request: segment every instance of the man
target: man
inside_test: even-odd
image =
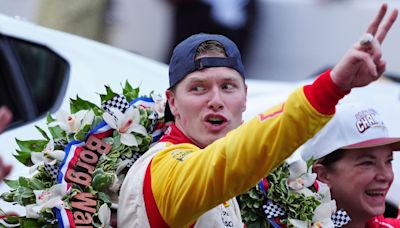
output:
[[[364,86],[377,79],[385,71],[385,63],[381,58],[380,45],[397,17],[397,9],[390,15],[388,20],[382,27],[380,24],[388,8],[385,3],[367,30],[368,35],[359,43],[349,50],[344,57],[332,70],[323,74],[312,84],[296,90],[285,103],[259,115],[246,123],[242,124],[242,113],[245,109],[247,88],[244,81],[244,69],[238,49],[232,41],[221,35],[200,34],[192,36],[180,43],[174,50],[169,67],[170,86],[166,93],[168,104],[166,111],[166,119],[174,121],[160,141],[141,157],[130,169],[121,188],[118,212],[118,226],[125,227],[243,227],[237,202],[233,197],[248,190],[272,169],[277,166],[297,148],[316,133],[334,115],[336,103],[354,87]]]

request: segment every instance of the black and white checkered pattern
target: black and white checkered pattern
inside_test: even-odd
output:
[[[335,226],[336,227],[341,227],[345,225],[351,221],[351,219],[346,212],[342,209],[341,209],[336,212],[336,213],[332,215],[331,219]]]
[[[139,153],[135,153],[131,156],[133,157],[128,157],[124,155],[121,156],[121,159],[124,160],[130,160],[128,164],[125,166],[129,168],[130,167],[134,164],[134,162],[142,156],[143,155]]]
[[[279,205],[275,203],[270,200],[267,203],[262,206],[263,208],[264,213],[266,217],[267,218],[269,219],[279,217],[285,215],[285,210]]]
[[[67,143],[67,141],[63,139],[55,139],[54,141],[54,145],[57,146],[65,147]]]
[[[154,118],[152,120],[151,118],[151,123],[149,127],[148,132],[151,132],[149,133],[153,132],[153,131],[156,126],[158,119],[158,113],[155,111],[153,111]]]
[[[102,109],[113,115],[111,108],[116,108],[122,112],[123,114],[125,111],[129,106],[129,104],[126,99],[124,95],[116,95],[111,99],[105,102],[101,105]]]
[[[44,168],[46,171],[51,177],[53,181],[56,180],[57,180],[58,172],[58,166],[49,164],[44,164]]]

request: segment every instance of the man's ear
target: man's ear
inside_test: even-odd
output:
[[[247,84],[243,85],[245,86],[245,100],[242,112],[245,112],[247,107],[247,92],[248,88]]]
[[[326,184],[330,187],[331,187],[333,183],[332,184],[331,176],[329,171],[324,165],[316,163],[316,164],[313,165],[313,172],[317,174],[317,179],[322,182]]]
[[[172,115],[174,115],[175,117],[176,111],[175,100],[175,96],[174,92],[170,90],[166,90],[165,94],[171,111]]]

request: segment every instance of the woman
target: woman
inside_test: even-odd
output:
[[[336,200],[338,210],[342,208],[350,215],[351,220],[346,227],[400,227],[400,220],[389,218],[384,218],[383,214],[385,210],[385,197],[393,181],[394,176],[391,163],[393,158],[393,151],[400,150],[400,138],[393,138],[389,137],[387,129],[375,109],[358,104],[337,105],[337,112],[330,122],[316,135],[305,144],[302,149],[302,156],[305,161],[312,158],[317,160],[313,167],[313,171],[318,174],[318,179],[326,184],[330,187],[332,198]]]

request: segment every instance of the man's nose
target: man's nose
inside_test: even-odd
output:
[[[217,88],[213,88],[210,94],[209,102],[208,103],[208,107],[213,110],[216,111],[223,109],[224,105],[223,99],[222,92],[221,90]]]

